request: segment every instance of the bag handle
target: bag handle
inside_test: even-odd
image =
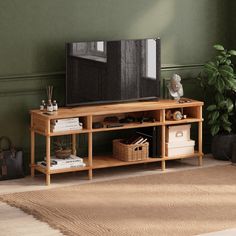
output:
[[[11,150],[12,148],[12,143],[10,139],[6,136],[2,136],[1,138],[0,136],[0,151],[3,150],[2,145],[3,141],[6,141],[8,145],[8,149],[4,149],[7,150]]]

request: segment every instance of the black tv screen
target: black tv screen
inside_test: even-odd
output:
[[[160,38],[155,39],[122,40],[114,41],[75,42],[66,44],[66,106],[75,106],[89,104],[109,103],[157,99],[160,95]]]

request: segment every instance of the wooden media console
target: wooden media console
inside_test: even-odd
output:
[[[199,101],[191,100],[185,103],[179,103],[173,100],[161,100],[157,101],[151,101],[124,103],[105,105],[87,106],[72,108],[61,108],[56,112],[49,115],[42,111],[38,110],[30,110],[31,118],[31,176],[34,177],[36,170],[45,174],[46,176],[46,184],[50,185],[50,178],[51,174],[80,171],[87,170],[89,179],[92,179],[94,169],[137,164],[142,163],[160,162],[162,170],[165,170],[165,163],[167,160],[180,159],[196,156],[198,159],[198,164],[202,166],[202,159],[203,155],[202,148],[202,124],[203,120],[202,115],[202,110],[203,102]],[[93,155],[93,134],[97,132],[105,132],[119,130],[132,129],[146,127],[156,127],[156,126],[160,127],[161,133],[160,147],[161,151],[161,155],[157,157],[148,158],[144,160],[131,162],[126,162],[115,159],[112,155],[106,156],[97,156]],[[51,138],[55,136],[71,135],[73,154],[76,154],[76,136],[83,133],[88,134],[88,157],[84,159],[86,164],[86,167],[76,168],[67,168],[54,170],[50,170],[51,146]],[[166,131],[166,127],[170,125],[187,124],[190,123],[197,123],[198,127],[198,141],[195,152],[190,155],[181,155],[173,157],[166,156],[165,147]],[[141,122],[124,123],[121,127],[97,128],[92,127],[93,122],[103,121],[105,117],[112,116],[116,116],[120,117],[129,115],[132,116],[141,116],[144,112],[146,117],[147,115],[155,119],[149,122]],[[77,130],[54,132],[50,132],[51,120],[55,120],[68,118],[72,118],[77,116],[83,123],[83,129]],[[44,168],[35,163],[35,134],[43,135],[46,139],[46,167]],[[187,115],[187,119],[182,119],[178,121],[172,120],[166,120],[166,110],[175,110],[180,109]]]

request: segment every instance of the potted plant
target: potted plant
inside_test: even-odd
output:
[[[54,144],[54,152],[56,157],[60,159],[64,159],[70,157],[70,156],[72,153],[72,151],[70,145],[63,140],[57,139],[55,143]]]
[[[234,69],[234,65],[232,63],[231,58],[236,55],[236,50],[226,50],[223,46],[218,44],[219,45],[214,45],[214,48],[217,52],[216,56],[211,61],[207,62],[204,66],[203,76],[201,76],[201,84],[206,90],[209,99],[210,104],[207,108],[208,116],[208,124],[210,128],[211,135],[213,136],[212,145],[212,152],[213,156],[217,159],[227,160],[231,157],[232,143],[236,141],[236,135],[232,134],[235,132],[235,106],[236,84],[236,77]]]

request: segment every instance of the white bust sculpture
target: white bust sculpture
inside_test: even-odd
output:
[[[173,74],[169,83],[167,86],[169,90],[170,95],[175,99],[178,100],[182,97],[184,93],[183,91],[183,87],[181,83],[181,77],[179,75],[175,74]]]

